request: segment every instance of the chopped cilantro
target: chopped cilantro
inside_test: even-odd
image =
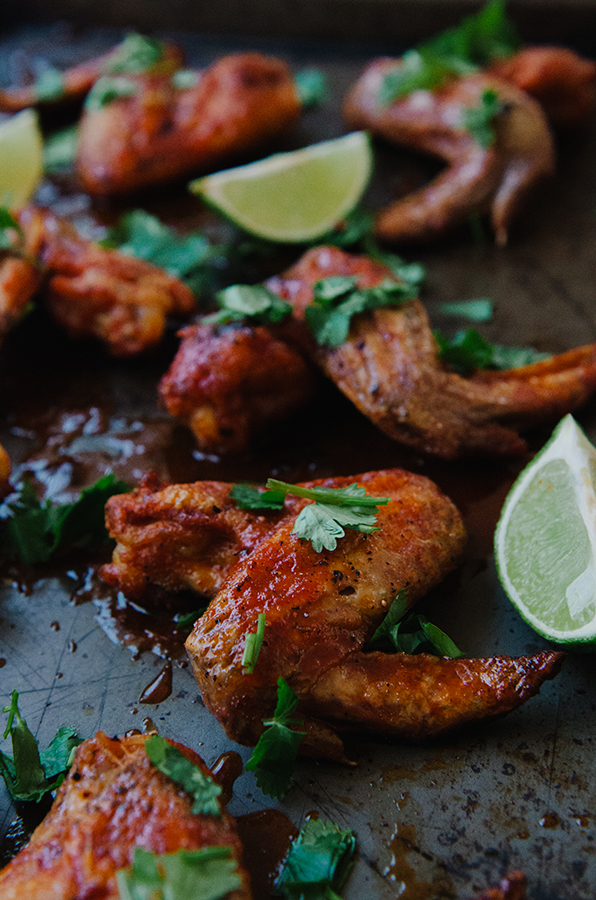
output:
[[[268,509],[279,510],[284,507],[285,499],[285,492],[281,491],[265,490],[263,491],[256,487],[246,484],[237,484],[232,487],[229,496],[236,501],[239,508],[247,510],[257,510]]]
[[[161,41],[131,31],[109,57],[104,67],[105,75],[140,74],[153,68],[163,59],[166,52],[166,45]]]
[[[433,332],[439,346],[438,358],[459,373],[466,374],[477,369],[504,369],[525,366],[549,358],[550,354],[540,352],[530,348],[518,348],[492,344],[488,341],[473,328],[469,328],[464,331],[458,331],[452,339],[447,339],[437,328]]]
[[[463,128],[471,134],[477,144],[484,148],[490,147],[495,141],[494,121],[506,108],[494,90],[488,89],[482,93],[480,102],[477,106],[464,109],[461,122]]]
[[[440,307],[442,313],[448,316],[460,317],[475,322],[486,322],[492,320],[494,304],[490,298],[478,298],[470,300],[451,302],[443,302]]]
[[[137,209],[124,214],[116,226],[108,230],[107,236],[100,242],[102,246],[116,249],[154,264],[185,283],[197,294],[202,294],[206,281],[206,270],[213,260],[214,251],[207,237],[200,230],[186,235],[180,235],[173,229],[165,225],[156,217],[143,210]]]
[[[10,557],[17,558],[25,564],[33,564],[47,561],[58,552],[102,543],[107,537],[104,522],[104,508],[107,501],[112,495],[128,491],[128,485],[109,474],[99,479],[94,485],[83,490],[75,502],[54,505],[50,499],[43,504],[39,502],[29,481],[24,480],[17,498],[6,503],[8,512],[4,537],[5,549]]]
[[[354,483],[345,488],[306,488],[269,478],[267,488],[316,501],[304,507],[298,515],[291,533],[304,540],[310,540],[315,552],[321,552],[323,548],[331,551],[336,549],[337,539],[345,536],[344,527],[363,533],[369,534],[379,530],[375,523],[379,505],[386,505],[391,498],[368,496],[364,487]]]
[[[242,665],[246,674],[253,674],[263,642],[265,632],[266,618],[265,612],[258,615],[257,624],[257,633],[245,632],[245,646],[242,659]]]
[[[327,86],[325,76],[321,70],[314,68],[307,68],[296,73],[294,77],[299,98],[303,108],[310,108],[317,107],[323,104],[326,98],[327,92]]]
[[[207,606],[205,606],[200,609],[191,611],[191,612],[184,614],[179,613],[174,616],[174,621],[178,629],[183,629],[192,628],[195,622],[203,615],[207,608]]]
[[[222,791],[221,786],[205,774],[176,748],[156,734],[150,736],[145,743],[145,748],[147,755],[154,766],[161,772],[181,786],[188,793],[194,798],[192,813],[221,817],[221,813],[218,798]]]
[[[15,689],[11,696],[11,705],[1,710],[9,715],[3,738],[11,738],[13,757],[0,751],[0,773],[11,796],[18,801],[33,801],[38,802],[49,792],[56,790],[62,782],[71,763],[74,750],[82,741],[71,728],[61,727],[46,749],[40,753],[35,739],[21,715],[18,704],[19,693]]]
[[[233,855],[232,848],[223,846],[191,850],[182,849],[172,854],[154,854],[140,847],[135,848],[132,866],[127,870],[117,870],[116,877],[120,900],[191,900],[221,900],[240,887],[242,883]]]
[[[299,745],[306,732],[291,730],[290,725],[301,725],[302,721],[292,717],[298,704],[298,698],[281,675],[277,683],[277,704],[273,718],[262,721],[265,728],[250,758],[246,764],[247,769],[255,772],[258,785],[265,794],[281,799],[289,787]]]
[[[12,214],[8,208],[4,206],[0,206],[0,251],[5,250],[9,250],[13,254],[18,252],[18,249],[24,238],[24,232],[16,218]]]
[[[135,82],[128,78],[121,76],[109,76],[105,75],[98,79],[93,86],[85,101],[85,108],[89,113],[97,112],[116,100],[120,98],[132,97],[136,91],[136,87]]]
[[[73,169],[77,151],[78,139],[78,127],[73,125],[54,133],[44,140],[43,154],[44,168],[46,174],[57,174]]]
[[[350,829],[342,830],[331,822],[320,819],[312,819],[306,822],[299,835],[292,843],[282,869],[276,881],[276,890],[288,900],[334,900],[349,874],[356,845],[355,835]]]
[[[344,343],[348,336],[352,317],[357,314],[384,306],[400,304],[414,298],[417,292],[412,284],[386,279],[376,286],[368,288],[358,288],[356,276],[330,276],[315,283],[313,290],[313,300],[305,309],[306,321],[318,344],[322,346],[337,347]]]
[[[365,650],[383,650],[409,654],[426,652],[449,658],[462,658],[464,655],[441,629],[429,622],[425,616],[412,614],[406,616],[407,609],[406,592],[402,588],[391,604],[387,614],[365,647]]]
[[[179,69],[172,75],[171,79],[173,86],[179,90],[191,89],[197,86],[201,78],[201,74],[199,71],[191,69]]]
[[[220,308],[218,312],[203,317],[202,322],[208,324],[226,324],[247,319],[254,319],[261,323],[279,323],[291,313],[292,308],[290,304],[283,300],[276,294],[264,285],[246,285],[238,284],[227,287],[216,293],[216,299]]]
[[[403,56],[401,66],[389,72],[382,83],[379,93],[379,102],[387,104],[416,90],[432,90],[440,86],[448,76],[465,74],[487,65],[493,58],[509,56],[519,48],[520,41],[515,29],[506,15],[504,0],[491,0],[476,14],[464,18],[458,26],[448,29],[435,37],[423,43]]]
[[[61,72],[53,66],[49,66],[42,71],[35,81],[34,86],[35,97],[37,101],[48,102],[57,100],[64,96],[65,90],[64,78]]]

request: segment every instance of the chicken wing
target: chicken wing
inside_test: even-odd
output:
[[[314,376],[312,368],[302,355],[263,326],[234,324],[226,326],[192,325],[181,331],[182,343],[170,368],[160,382],[159,392],[162,403],[168,411],[190,427],[201,450],[213,453],[236,452],[246,449],[254,436],[271,423],[285,418],[305,404],[314,391]]]
[[[488,71],[510,82],[531,95],[540,103],[548,119],[555,127],[574,128],[586,126],[592,122],[596,105],[596,63],[580,56],[572,50],[563,47],[537,46],[523,49],[511,57],[493,60]]]
[[[43,221],[39,218],[28,220],[25,214],[22,222],[15,220],[22,232],[13,231],[13,242],[11,248],[0,252],[0,344],[4,339],[7,333],[20,319],[26,310],[30,301],[41,285],[43,277],[42,267],[37,262],[43,243]]]
[[[241,884],[237,889],[226,894],[227,900],[250,900],[252,895],[247,874],[242,865],[242,850],[233,820],[221,806],[221,816],[191,813],[193,801],[187,793],[153,766],[145,752],[146,736],[138,735],[113,740],[101,732],[78,747],[71,770],[59,790],[50,812],[34,833],[30,842],[0,874],[0,896],[5,900],[116,900],[120,897],[115,872],[130,867],[136,847],[160,854],[214,847],[229,847]],[[170,742],[206,775],[211,774],[203,761],[189,748]]]
[[[437,347],[424,306],[416,299],[396,308],[381,308],[353,318],[348,339],[338,348],[315,347],[311,340],[310,349],[314,359],[352,402],[392,439],[448,459],[472,455],[522,455],[528,447],[517,431],[541,422],[557,419],[587,401],[596,388],[596,345],[587,345],[534,364],[504,371],[478,371],[466,378],[450,370],[437,359]],[[269,279],[268,286],[294,306],[294,330],[303,318],[306,306],[311,302],[313,285],[320,279],[333,275],[358,275],[360,287],[370,287],[393,275],[385,266],[364,256],[351,256],[334,247],[318,247],[308,251],[282,278]],[[293,338],[308,347],[308,334],[294,332]]]
[[[554,170],[554,147],[548,124],[540,106],[534,99],[507,81],[482,73],[453,78],[433,91],[417,90],[392,102],[384,103],[379,96],[385,78],[402,65],[401,60],[379,59],[369,65],[348,95],[344,104],[344,117],[349,127],[366,129],[390,142],[436,156],[447,162],[447,167],[425,187],[394,202],[378,214],[374,228],[379,238],[390,243],[432,239],[475,215],[489,213],[498,245],[506,245],[510,225],[530,188]],[[503,105],[493,120],[494,142],[480,140],[466,125],[465,118],[468,110],[481,109],[485,97],[492,92]]]
[[[222,58],[197,76],[197,85],[178,87],[172,78],[137,76],[131,79],[129,95],[118,97],[99,109],[85,112],[81,121],[77,160],[77,172],[83,188],[92,195],[123,194],[186,176],[204,173],[227,164],[232,159],[263,146],[289,128],[298,118],[301,105],[290,70],[281,60],[256,53],[243,53]]]
[[[131,34],[119,45],[107,53],[72,67],[60,73],[54,73],[54,90],[46,93],[43,88],[43,76],[32,84],[4,89],[0,89],[0,112],[16,112],[29,107],[51,105],[59,103],[79,101],[84,98],[98,79],[104,75],[116,74],[131,68],[131,61],[135,70],[146,60],[146,69],[156,74],[170,74],[182,65],[183,58],[179,49],[171,43],[153,40],[136,34]],[[131,59],[131,54],[136,52],[136,61]]]
[[[121,590],[128,599],[150,598],[156,586],[168,592],[190,589],[208,598],[215,596],[233,566],[276,530],[281,523],[295,516],[304,503],[296,498],[289,498],[285,509],[279,513],[272,511],[264,515],[240,509],[229,495],[232,485],[228,483],[205,481],[188,484],[161,485],[149,478],[134,493],[112,496],[106,506],[106,528],[117,543],[111,563],[102,567],[101,574],[105,581]]]
[[[304,720],[307,733],[300,752],[338,758],[337,732],[358,728],[412,740],[430,737],[464,723],[508,712],[537,692],[544,679],[555,676],[563,654],[549,653],[521,659],[453,660],[424,655],[414,656],[362,651],[387,612],[389,602],[403,588],[410,606],[436,584],[458,563],[466,537],[462,521],[453,504],[426,478],[396,469],[324,481],[325,487],[343,487],[355,480],[372,495],[390,497],[390,503],[380,508],[377,520],[380,530],[370,535],[349,531],[334,551],[315,552],[310,543],[292,535],[293,521],[286,522],[236,565],[185,643],[206,706],[218,718],[229,737],[241,743],[254,744],[275,705],[277,679],[282,675],[299,698],[298,716]],[[246,674],[241,665],[247,633],[255,631],[259,614],[265,613],[265,635],[254,674]]]

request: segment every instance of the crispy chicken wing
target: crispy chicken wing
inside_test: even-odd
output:
[[[425,187],[394,202],[378,214],[375,227],[378,238],[391,243],[435,238],[474,215],[489,213],[498,245],[506,245],[510,224],[529,190],[554,169],[554,147],[548,124],[540,106],[534,99],[507,81],[482,73],[453,78],[434,91],[418,90],[387,104],[379,100],[379,93],[385,77],[403,64],[398,59],[377,59],[370,64],[347,96],[344,105],[344,116],[349,127],[366,129],[388,141],[438,157],[447,163],[447,167]],[[466,127],[464,119],[467,110],[481,108],[487,92],[494,92],[503,106],[493,121],[495,139],[488,146]]]
[[[291,534],[293,521],[286,522],[236,565],[185,643],[206,706],[219,719],[229,737],[241,743],[255,744],[275,704],[277,679],[282,675],[299,698],[298,715],[304,720],[307,732],[301,752],[318,756],[341,757],[337,732],[359,728],[417,741],[471,721],[508,712],[536,693],[543,681],[558,672],[563,654],[548,653],[522,659],[458,660],[363,651],[399,589],[405,589],[410,606],[436,584],[458,563],[466,537],[462,521],[453,504],[426,478],[395,469],[324,481],[326,487],[344,487],[354,480],[365,487],[369,495],[391,497],[390,504],[380,507],[377,523],[381,530],[369,535],[349,531],[334,551],[315,552],[310,543]],[[241,665],[247,632],[254,632],[261,612],[266,618],[264,641],[254,673],[247,675]]]
[[[221,817],[191,813],[193,801],[186,792],[154,767],[144,751],[147,736],[137,735],[113,740],[100,732],[78,748],[71,770],[59,790],[50,812],[34,833],[30,842],[0,874],[0,896],[6,900],[117,900],[120,896],[116,882],[116,872],[131,865],[136,846],[160,854],[211,847],[229,847],[242,885],[226,895],[226,900],[251,900],[248,876],[242,865],[242,850],[233,820],[221,806]],[[172,743],[207,776],[211,774],[204,763],[191,749]]]
[[[490,72],[514,84],[520,89],[530,94],[540,103],[548,118],[555,127],[573,128],[586,126],[592,122],[596,103],[596,62],[581,57],[573,51],[564,47],[537,46],[525,48],[509,58],[495,60],[489,68]]]
[[[0,112],[16,112],[29,107],[51,105],[59,103],[82,100],[101,76],[120,71],[126,55],[130,53],[130,40],[151,42],[155,48],[155,58],[149,70],[157,74],[170,74],[182,65],[183,59],[180,50],[172,44],[159,41],[151,41],[138,35],[129,35],[122,43],[107,53],[69,68],[59,75],[60,85],[54,91],[47,93],[40,86],[40,80],[25,86],[19,86],[0,90]]]
[[[106,528],[117,543],[111,563],[102,567],[101,574],[105,581],[121,590],[128,599],[140,599],[151,595],[155,586],[171,592],[189,589],[210,598],[216,594],[234,565],[277,529],[280,524],[289,518],[293,519],[304,501],[289,497],[286,508],[281,513],[269,512],[265,515],[242,510],[229,496],[232,485],[228,483],[207,481],[185,484],[160,485],[148,478],[134,493],[111,496],[106,506]]]
[[[122,194],[182,177],[204,173],[225,165],[232,159],[260,147],[289,128],[298,118],[301,105],[290,70],[281,60],[256,53],[243,53],[222,58],[197,76],[197,85],[178,88],[171,78],[136,76],[130,80],[132,94],[117,98],[100,109],[84,113],[80,128],[77,163],[78,176],[85,190],[94,195]]]
[[[524,875],[521,871],[516,871],[509,874],[501,880],[499,887],[486,889],[475,900],[525,900],[526,896],[526,879]]]
[[[314,371],[302,355],[263,326],[234,324],[226,326],[192,325],[181,331],[182,342],[174,361],[159,385],[160,398],[166,409],[190,427],[201,450],[209,452],[236,452],[246,449],[254,436],[268,424],[285,418],[307,402],[314,390]]]
[[[528,447],[517,431],[543,421],[555,420],[585,402],[596,388],[596,345],[581,347],[528,366],[504,371],[480,371],[465,377],[452,371],[437,359],[437,348],[424,307],[417,299],[396,308],[381,308],[353,318],[348,339],[338,348],[311,347],[311,353],[323,370],[362,412],[391,437],[403,443],[446,458],[473,455],[522,455]],[[294,319],[303,320],[305,307],[311,302],[313,285],[319,279],[333,275],[358,275],[361,287],[373,286],[392,275],[384,265],[363,256],[352,256],[332,247],[320,247],[309,250],[283,278],[269,279],[268,286],[294,305]],[[307,336],[302,332],[302,343],[308,347]]]

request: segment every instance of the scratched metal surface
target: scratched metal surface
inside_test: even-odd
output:
[[[355,869],[344,892],[346,900],[469,898],[513,868],[525,870],[530,900],[592,900],[596,887],[596,822],[594,657],[576,656],[567,659],[561,675],[525,706],[504,719],[420,748],[360,739],[350,747],[358,764],[353,770],[305,760],[297,764],[293,786],[279,807],[297,824],[314,809],[357,832],[359,848]],[[72,604],[69,576],[59,570],[54,577],[37,578],[28,591],[19,590],[8,578],[0,587],[0,698],[3,706],[14,687],[21,692],[21,708],[40,742],[47,742],[60,724],[74,725],[84,737],[100,729],[119,735],[149,716],[164,735],[191,745],[209,762],[233,747],[203,707],[189,670],[175,666],[172,697],[157,706],[138,707],[139,696],[164,663],[150,652],[133,659],[129,650],[111,642],[96,621],[97,609],[92,603]],[[555,351],[596,340],[596,127],[590,134],[561,144],[558,175],[537,194],[514,229],[508,250],[474,242],[468,232],[412,256],[427,263],[429,274],[425,297],[433,317],[439,301],[491,295],[497,303],[496,318],[482,329],[490,339]],[[427,612],[471,656],[532,653],[547,647],[517,616],[500,590],[490,552],[490,534],[513,467],[491,464],[439,465],[400,450],[340,400],[329,410],[327,394],[297,428],[276,436],[260,453],[229,463],[187,460],[193,477],[248,478],[281,471],[292,478],[404,464],[433,476],[460,504],[472,535],[462,571],[431,599]],[[251,42],[279,52],[295,64],[322,64],[330,77],[332,98],[324,111],[308,113],[292,139],[296,145],[342,133],[339,100],[364,63],[364,55],[337,45],[329,54],[322,46]],[[80,384],[91,383],[113,410],[127,416],[157,415],[154,386],[166,364],[161,356],[146,363],[114,364],[79,354]],[[80,33],[74,46],[56,26],[20,28],[4,35],[0,44],[0,78],[8,78],[12,51],[24,46],[60,65],[113,43],[110,30]],[[371,193],[371,203],[408,173],[413,161],[379,150],[380,173]],[[276,805],[258,791],[250,772],[238,780],[230,809],[237,815]],[[33,445],[16,432],[9,391],[3,391],[0,439],[15,455],[28,453]],[[181,35],[195,65],[246,42],[203,40],[197,35]],[[48,189],[43,196],[88,226],[106,213]],[[163,199],[153,204],[184,227],[194,223],[194,209],[182,200],[174,213]],[[590,436],[596,440],[596,406],[593,402],[578,416]],[[0,789],[0,835],[5,833],[15,812]],[[47,370],[58,407],[69,376]],[[27,331],[11,339],[12,357],[27,358]],[[58,364],[49,350],[48,365]]]

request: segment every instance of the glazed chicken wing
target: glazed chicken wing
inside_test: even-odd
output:
[[[197,76],[196,85],[180,87],[169,77],[134,76],[128,96],[121,96],[99,109],[85,111],[81,122],[77,161],[78,176],[85,190],[92,195],[123,194],[186,176],[204,173],[224,166],[232,159],[263,146],[289,128],[298,118],[301,106],[291,73],[283,61],[256,53],[245,53],[222,58]]]
[[[227,847],[235,863],[241,886],[225,895],[227,900],[250,900],[252,895],[247,874],[242,865],[242,850],[233,820],[220,805],[220,816],[192,813],[193,800],[185,791],[155,768],[145,752],[146,736],[138,735],[112,740],[100,731],[94,738],[86,741],[78,748],[71,770],[59,790],[51,810],[33,835],[30,842],[0,873],[0,896],[5,900],[116,900],[120,897],[115,873],[132,865],[135,848],[139,847],[157,854],[214,847]],[[173,744],[206,775],[212,774],[202,760],[188,748]]]
[[[338,348],[310,347],[315,360],[351,401],[392,439],[445,458],[474,455],[522,455],[528,447],[517,431],[540,422],[557,419],[586,402],[596,388],[596,345],[588,345],[525,367],[503,371],[480,371],[465,377],[450,370],[437,357],[438,350],[424,307],[417,299],[395,308],[381,308],[353,318],[348,339]],[[293,304],[295,319],[303,320],[305,307],[311,302],[314,283],[332,275],[358,275],[360,287],[372,286],[393,275],[384,265],[365,257],[349,255],[333,247],[320,247],[309,250],[283,278],[271,279],[267,285]]]
[[[554,151],[552,137],[542,109],[534,99],[507,81],[482,73],[453,78],[434,91],[418,90],[391,102],[383,102],[379,95],[385,78],[402,65],[401,60],[379,59],[369,65],[348,95],[344,104],[344,117],[351,128],[364,128],[389,141],[442,159],[448,166],[425,187],[394,202],[377,215],[375,227],[378,238],[391,243],[432,239],[475,215],[489,213],[498,245],[506,245],[510,224],[529,190],[554,169]],[[466,124],[465,117],[469,110],[482,109],[484,97],[495,94],[503,108],[493,119],[494,141],[486,144]]]
[[[504,713],[520,705],[559,669],[562,654],[548,653],[522,659],[452,660],[422,654],[418,656],[363,651],[398,591],[405,589],[409,606],[435,585],[459,562],[466,535],[457,509],[427,478],[398,470],[386,470],[349,478],[334,478],[321,483],[326,487],[344,487],[356,480],[370,495],[389,497],[391,502],[379,508],[378,531],[370,535],[349,531],[333,551],[316,552],[310,543],[291,534],[293,521],[287,522],[237,564],[185,643],[206,706],[219,719],[229,737],[241,743],[254,745],[275,705],[277,679],[282,675],[299,698],[298,715],[304,722],[303,754],[342,758],[337,732],[358,728],[416,741],[471,721]],[[241,665],[247,633],[255,631],[259,614],[265,613],[265,635],[254,674],[246,674]]]
[[[182,342],[174,361],[159,385],[160,398],[166,409],[190,427],[201,450],[212,453],[237,452],[246,449],[254,436],[271,423],[285,418],[305,404],[313,393],[314,385],[313,369],[301,354],[265,327],[234,324],[225,326],[207,325],[191,325],[180,332]]]

